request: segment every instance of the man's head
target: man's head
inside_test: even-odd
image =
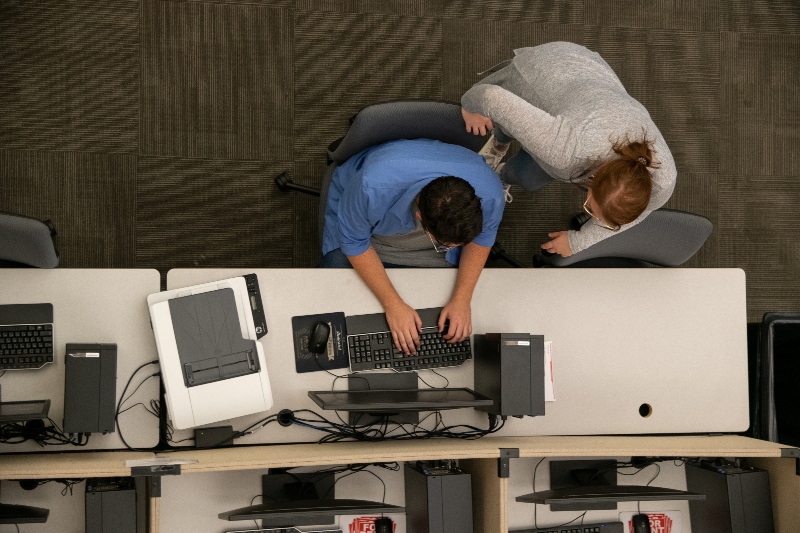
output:
[[[424,187],[418,196],[418,204],[423,229],[427,232],[439,243],[443,245],[464,245],[470,242],[482,232],[483,215],[480,200],[476,195],[473,187],[464,179],[452,176],[445,176],[433,180]]]

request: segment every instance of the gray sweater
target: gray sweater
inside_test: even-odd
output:
[[[674,160],[663,137],[644,107],[629,95],[609,65],[597,54],[580,45],[564,42],[554,42],[534,47],[517,49],[513,61],[506,67],[482,80],[466,92],[462,98],[462,105],[467,111],[476,112],[488,117],[506,133],[520,142],[524,150],[553,178],[567,182],[574,181],[602,162],[617,156],[612,149],[612,142],[625,139],[626,135],[632,140],[640,140],[643,130],[654,143],[654,157],[660,168],[652,169],[653,187],[650,201],[644,213],[631,223],[622,226],[620,231],[627,229],[644,219],[649,213],[665,204],[673,192],[677,174]],[[568,231],[570,247],[574,254],[614,234],[592,219],[578,231]]]

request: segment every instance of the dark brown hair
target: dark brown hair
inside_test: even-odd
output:
[[[632,222],[642,214],[649,203],[652,190],[652,177],[648,168],[657,168],[658,164],[654,160],[652,140],[647,139],[644,131],[641,140],[632,141],[628,138],[613,143],[613,151],[619,156],[602,164],[595,171],[589,183],[593,198],[600,208],[603,218],[607,223],[620,226]]]
[[[452,176],[443,176],[435,179],[427,184],[420,193],[418,202],[421,218],[422,227],[427,231],[441,244],[462,245],[469,243],[482,232],[482,210],[480,200],[476,195],[474,188],[464,179]]]

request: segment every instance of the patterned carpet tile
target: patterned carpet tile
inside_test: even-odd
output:
[[[60,252],[60,266],[68,268],[124,268],[133,266],[134,252],[136,156],[127,154],[109,154],[66,152],[50,152],[26,150],[1,150],[0,158],[0,210],[52,221],[58,233],[57,247]]]
[[[585,24],[594,26],[648,29],[666,29],[696,31],[719,31],[720,7],[717,2],[687,2],[679,0],[655,0],[644,2],[637,0],[584,0]]]
[[[567,0],[445,0],[444,17],[454,19],[489,19],[507,21],[524,21],[544,23],[575,24],[584,24],[583,2]]]
[[[266,267],[293,267],[293,234],[294,206],[292,196],[281,192],[274,186],[273,178],[283,171],[291,171],[291,164],[272,162],[176,159],[172,158],[141,157],[139,162],[137,187],[136,266],[164,269],[179,267],[228,267],[241,266]]]
[[[333,12],[348,13],[381,14],[397,15],[421,17],[442,17],[443,0],[295,0],[295,11]]]
[[[800,144],[800,72],[797,59],[800,55],[800,35],[723,34],[721,38],[721,138],[720,173],[737,175],[800,175],[800,154],[797,149]]]
[[[720,267],[742,267],[747,274],[748,319],[759,320],[765,311],[800,310],[800,240],[797,236],[797,207],[800,203],[800,191],[796,176],[721,176],[719,182],[719,237]]]
[[[441,99],[441,24],[439,19],[386,15],[339,13],[297,12],[295,20],[294,65],[295,94],[294,121],[294,153],[297,160],[324,160],[326,146],[346,132],[349,118],[366,105],[396,99],[421,98]]]
[[[0,114],[0,147],[6,149],[125,152],[136,153],[138,148],[139,34],[139,10],[137,1],[113,0],[76,2],[4,0],[0,5]]]
[[[800,34],[800,4],[795,0],[727,0],[720,2],[720,26],[722,31],[733,32],[767,33],[784,34]]]
[[[142,0],[142,61],[143,83],[141,110],[141,154],[146,155],[171,156],[191,158],[291,160],[292,109],[293,105],[291,49],[292,45],[292,28],[291,11],[258,4],[228,4]]]

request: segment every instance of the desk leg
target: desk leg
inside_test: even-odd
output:
[[[800,521],[800,477],[796,472],[796,458],[748,458],[748,464],[769,471],[771,498],[772,502],[775,533],[791,533],[796,532]]]
[[[471,459],[459,461],[459,467],[472,475],[472,500],[474,533],[508,533],[507,509],[508,505],[508,478],[500,478],[497,474],[497,459]]]
[[[148,526],[147,533],[158,533],[160,524],[160,498],[154,498],[149,498]]]

